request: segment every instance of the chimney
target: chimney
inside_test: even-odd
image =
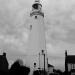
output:
[[[67,57],[67,50],[65,50],[65,57]]]
[[[3,51],[3,56],[6,57],[6,53],[4,52]]]

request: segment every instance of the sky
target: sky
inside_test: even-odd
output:
[[[55,68],[62,69],[60,70],[64,70],[65,54],[65,50],[68,50],[68,54],[75,54],[75,0],[41,0],[41,2],[43,6],[43,11],[45,15],[44,20],[45,20],[46,34],[46,44],[48,55],[50,65],[51,64],[55,66]],[[28,28],[27,24],[29,19],[29,15],[32,8],[33,7],[31,7],[34,2],[34,0],[0,0],[0,55],[2,52],[6,52],[7,53],[7,57],[9,61],[9,63],[11,63],[18,58],[23,58],[24,60],[27,54],[26,53],[28,38],[29,38],[29,34],[30,30]]]

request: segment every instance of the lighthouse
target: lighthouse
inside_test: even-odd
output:
[[[46,44],[45,31],[44,18],[44,14],[42,10],[42,5],[40,1],[41,0],[35,0],[35,1],[32,6],[32,9],[30,13],[30,20],[31,20],[29,24],[31,25],[29,25],[30,27],[30,32],[28,44],[28,48],[27,53],[28,51],[27,55],[28,53],[27,60],[28,61],[26,61],[29,66],[30,64],[30,68],[38,69],[39,68],[43,70],[45,70],[43,69],[47,70],[47,55]]]

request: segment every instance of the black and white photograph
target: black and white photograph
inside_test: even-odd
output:
[[[75,0],[0,0],[0,75],[75,75]]]

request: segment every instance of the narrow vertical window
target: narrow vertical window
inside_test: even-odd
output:
[[[30,25],[30,30],[32,30],[32,25]]]

